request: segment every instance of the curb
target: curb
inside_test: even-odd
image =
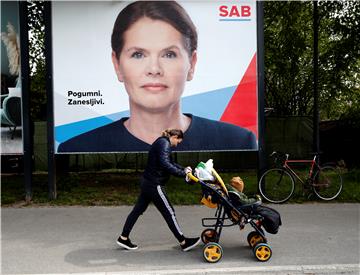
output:
[[[174,275],[193,274],[200,275],[213,275],[224,274],[228,275],[243,274],[285,274],[312,274],[360,274],[360,264],[350,264],[348,265],[306,265],[298,266],[294,265],[290,266],[278,266],[256,267],[243,267],[221,268],[213,268],[176,270],[165,270],[143,271],[118,272],[108,273],[104,273],[104,275],[140,275],[161,275],[165,274]]]
[[[284,274],[309,274],[313,275],[322,274],[360,274],[360,264],[333,264],[331,265],[300,265],[278,266],[250,267],[215,268],[180,269],[158,270],[134,270],[130,271],[108,272],[65,273],[58,273],[55,275],[69,275],[67,274],[79,275],[141,275],[182,275],[189,274],[204,275],[213,275],[224,274],[228,275],[243,274],[248,274],[253,275],[257,274],[261,275],[272,274],[277,274],[281,275]]]

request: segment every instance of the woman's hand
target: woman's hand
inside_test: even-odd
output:
[[[186,174],[191,173],[192,173],[192,168],[189,166],[185,168],[184,171]]]
[[[184,171],[186,175],[186,179],[185,177],[186,182],[188,182],[188,184],[191,180],[191,179],[188,174],[191,174],[192,172],[192,168],[189,166],[185,168]]]

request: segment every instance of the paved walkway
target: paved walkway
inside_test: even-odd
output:
[[[323,203],[321,204],[284,205],[273,205],[282,215],[283,226],[276,235],[266,234],[273,251],[273,257],[267,262],[263,263],[256,260],[247,244],[246,237],[252,227],[248,225],[242,232],[236,227],[224,228],[220,242],[225,252],[221,261],[215,264],[206,263],[202,256],[202,246],[188,252],[182,252],[164,221],[155,208],[151,206],[136,224],[131,236],[132,240],[139,245],[139,250],[126,251],[116,246],[115,241],[122,228],[123,222],[132,207],[66,207],[44,208],[1,208],[2,233],[1,237],[2,253],[1,274],[38,274],[67,273],[123,274],[219,274],[271,274],[360,274],[359,261],[360,256],[359,249],[360,242],[359,229],[360,204],[345,204]],[[202,233],[201,218],[214,216],[215,210],[202,206],[175,206],[180,225],[187,236],[195,236]]]

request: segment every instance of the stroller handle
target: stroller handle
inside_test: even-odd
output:
[[[192,174],[193,173],[188,173],[187,175],[191,180],[195,182],[199,182],[199,179]]]
[[[223,181],[214,168],[213,170],[212,168],[212,172],[216,179],[218,183],[221,187],[224,192],[225,192],[227,196],[228,195],[228,191]],[[188,174],[187,172],[187,177],[194,182],[200,182],[200,179],[196,177],[190,172]]]

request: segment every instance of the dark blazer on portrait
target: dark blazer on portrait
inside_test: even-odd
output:
[[[257,144],[255,135],[250,131],[244,128],[232,124],[206,119],[188,114],[184,114],[191,118],[191,124],[184,134],[184,139],[173,151],[216,151],[239,150],[257,150]],[[145,152],[149,150],[151,145],[146,143],[132,135],[123,124],[129,118],[123,118],[119,120],[74,137],[60,144],[58,148],[58,153],[72,152],[70,153],[91,152]]]

